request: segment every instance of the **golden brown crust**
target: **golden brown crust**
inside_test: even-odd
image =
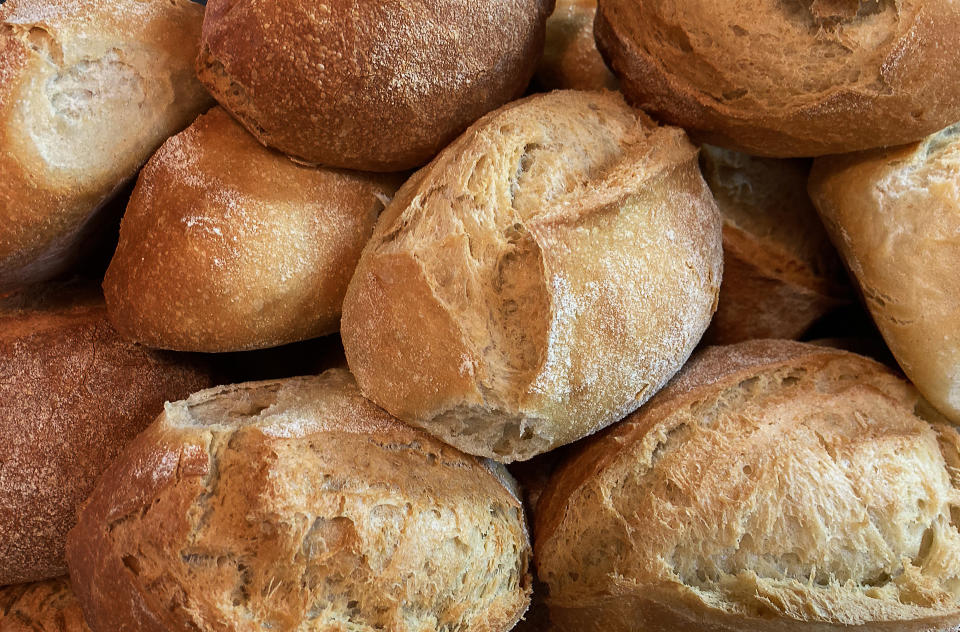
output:
[[[0,170],[0,290],[49,279],[66,270],[106,220],[99,211],[107,200],[129,179],[162,141],[189,123],[211,100],[192,73],[204,9],[188,0],[115,1],[111,0],[8,0],[0,8]]]
[[[679,368],[703,333],[715,308],[721,270],[719,214],[695,163],[695,150],[681,129],[657,126],[614,93],[559,91],[513,103],[480,120],[402,188],[380,219],[346,294],[341,331],[349,363],[366,395],[402,419],[424,429],[465,451],[507,462],[526,459],[577,439],[615,422],[644,402]]]
[[[41,582],[9,586],[0,588],[0,632],[91,632],[84,620],[80,606],[72,590],[67,576]]]
[[[186,351],[220,352],[272,347],[332,333],[339,328],[341,304],[348,282],[381,210],[400,184],[400,177],[298,166],[281,154],[264,148],[222,109],[216,107],[183,132],[168,140],[142,170],[122,223],[119,244],[103,284],[111,321],[122,334],[147,346]]]
[[[958,593],[960,534],[953,519],[960,502],[955,466],[960,462],[960,435],[951,427],[929,424],[916,416],[917,392],[883,366],[855,354],[786,341],[753,341],[727,347],[711,347],[694,358],[670,385],[633,416],[596,438],[556,473],[538,505],[535,534],[539,575],[550,587],[551,619],[562,630],[709,630],[713,632],[779,630],[954,630],[960,623]]]
[[[912,142],[960,118],[960,8],[951,0],[850,0],[845,2],[757,0],[746,3],[729,0],[666,1],[600,0],[596,25],[597,44],[618,77],[628,100],[664,121],[684,127],[698,140],[758,155],[780,157],[823,155]]]
[[[396,171],[423,165],[478,117],[523,93],[543,48],[544,24],[554,0],[510,0],[506,2],[478,2],[474,0],[417,0],[405,2],[358,2],[335,0],[319,5],[301,0],[259,0],[240,4],[227,0],[212,0],[208,3],[198,75],[223,105],[263,143],[309,162],[371,171]]]
[[[617,90],[618,82],[605,63],[596,46],[593,30],[593,26],[597,5],[596,0],[557,0],[554,12],[547,21],[544,54],[538,66],[535,78],[540,87],[547,90],[564,89],[591,90]]]
[[[960,252],[958,239],[960,224],[960,125],[956,124],[912,145],[845,156],[829,157],[815,161],[809,190],[833,239],[860,288],[866,306],[900,366],[926,398],[954,423],[960,422],[960,277]]]
[[[93,293],[63,289],[67,301],[54,286],[43,299],[12,297],[0,303],[0,494],[0,585],[55,577],[67,571],[63,556],[66,533],[75,524],[75,511],[93,487],[96,478],[131,439],[151,421],[166,399],[176,399],[212,383],[206,366],[193,359],[149,351],[122,339],[108,323],[101,297]]]
[[[332,369],[321,376],[235,385],[205,391],[168,406],[165,413],[139,437],[106,474],[82,511],[68,545],[69,564],[85,614],[94,632],[190,630],[198,631],[254,628],[418,632],[425,629],[467,629],[485,632],[504,632],[514,625],[528,605],[530,548],[522,507],[513,484],[502,467],[461,453],[401,423],[362,397],[348,371]]]
[[[741,153],[705,145],[700,152],[701,167],[723,217],[724,274],[717,311],[702,341],[711,344],[727,344],[753,339],[797,339],[818,319],[849,300],[842,265],[811,203],[806,186],[810,163],[806,160],[786,160],[752,157]]]

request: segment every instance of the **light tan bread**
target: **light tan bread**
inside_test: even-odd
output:
[[[87,288],[55,285],[0,300],[0,585],[57,577],[65,573],[64,546],[68,530],[75,524],[75,511],[93,488],[96,478],[132,438],[150,423],[167,399],[177,399],[212,384],[208,367],[198,359],[150,351],[125,340],[110,326],[101,296]]]
[[[905,373],[932,404],[955,423],[960,423],[960,240],[960,124],[955,124],[911,146],[826,158],[815,161],[809,190],[829,232],[856,280],[875,323]]]
[[[597,5],[596,0],[557,0],[554,12],[547,20],[544,52],[537,69],[535,77],[540,87],[547,90],[564,89],[594,90],[617,89],[618,82],[606,65],[596,46],[593,30],[593,26]]]
[[[882,365],[851,353],[792,342],[767,340],[707,349],[696,356],[670,384],[636,414],[592,441],[554,475],[537,509],[535,552],[539,578],[549,586],[550,617],[558,630],[672,632],[763,632],[863,630],[893,632],[955,631],[960,623],[960,479],[960,436],[952,426],[929,423],[914,413],[919,397],[914,388]]]
[[[380,213],[401,182],[401,177],[298,166],[283,155],[263,147],[221,108],[214,108],[183,132],[168,140],[143,169],[121,225],[120,242],[105,278],[104,290],[112,322],[121,333],[148,346],[188,351],[219,352],[271,347],[328,334],[338,330],[342,300],[355,265]]]
[[[446,630],[507,631],[515,624],[529,604],[531,552],[527,527],[515,484],[502,466],[461,453],[400,422],[362,397],[348,371],[335,369],[318,376],[229,386],[197,393],[185,401],[170,404],[102,478],[69,538],[68,557],[73,582],[93,632],[192,630],[349,630],[353,632]]]
[[[913,142],[960,118],[960,5],[949,0],[600,0],[595,28],[599,48],[611,66],[630,102],[666,122],[684,127],[697,140],[758,155],[777,157],[817,156]]]
[[[679,128],[659,127],[614,93],[560,91],[515,102],[480,120],[402,187],[381,217],[347,291],[341,329],[348,362],[365,394],[395,415],[465,451],[507,462],[526,459],[582,437],[622,418],[645,401],[681,366],[705,330],[715,308],[722,267],[719,213],[696,164],[696,151]]]
[[[726,344],[759,338],[798,339],[812,324],[831,310],[849,300],[842,264],[807,194],[807,179],[810,167],[809,161],[760,158],[708,145],[701,147],[700,161],[704,176],[714,195],[723,220],[724,274],[717,311],[704,338],[709,344]]]
[[[194,75],[193,65],[198,49],[203,7],[188,0],[9,0],[0,6],[0,259],[0,290],[52,278],[71,267],[106,221],[99,210],[166,138],[183,128],[212,101]]]
[[[68,576],[34,583],[13,585],[0,588],[0,632],[90,632],[84,620],[80,606],[72,590]]]
[[[198,64],[198,76],[224,106],[263,143],[308,162],[369,171],[399,171],[425,164],[477,118],[524,93],[543,49],[545,22],[553,7],[553,0],[416,0],[392,2],[333,0],[319,4],[310,0],[209,0],[204,23],[202,49]]]

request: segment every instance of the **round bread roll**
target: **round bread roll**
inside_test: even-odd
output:
[[[761,338],[798,339],[819,318],[849,299],[842,264],[806,192],[810,161],[758,158],[705,144],[701,149],[700,160],[704,176],[716,199],[723,221],[724,274],[717,311],[703,340],[710,344],[726,344]]]
[[[41,582],[9,586],[0,588],[0,632],[91,632],[84,620],[80,606],[73,592],[67,576]]]
[[[136,440],[100,481],[69,537],[68,560],[76,591],[93,632],[192,630],[196,632],[251,629],[421,632],[425,630],[471,630],[503,632],[512,628],[529,604],[531,550],[523,510],[513,481],[501,466],[463,454],[398,421],[363,398],[347,370],[333,369],[317,377],[240,384],[204,391],[166,407],[165,413]]]
[[[692,630],[708,632],[876,631],[925,632],[956,630],[960,622],[960,436],[952,426],[928,423],[913,412],[919,397],[914,388],[877,362],[846,352],[786,341],[752,341],[728,347],[712,347],[695,357],[671,384],[634,415],[590,443],[554,475],[537,508],[535,552],[539,578],[549,586],[550,617],[558,630],[672,632]]]
[[[781,157],[817,156],[913,142],[960,118],[960,5],[951,0],[660,0],[600,0],[595,28],[599,48],[609,62],[629,101],[665,121],[685,128],[698,140],[762,156]]]
[[[209,0],[203,30],[201,53],[197,63],[199,77],[221,103],[264,144],[311,163],[373,171],[399,171],[423,165],[476,119],[524,93],[543,49],[545,22],[553,7],[553,0],[413,0],[393,2],[335,0],[321,4],[303,0],[246,1]]]
[[[68,530],[75,524],[77,508],[88,495],[99,475],[126,444],[152,421],[165,400],[181,398],[212,383],[207,367],[195,359],[147,350],[123,339],[111,327],[100,295],[83,289],[55,286],[0,300],[0,585],[45,579],[65,574],[64,546]]]
[[[403,187],[381,217],[346,293],[341,331],[348,361],[364,393],[393,414],[468,452],[506,462],[526,459],[589,434],[630,413],[660,388],[684,362],[706,328],[715,309],[722,266],[719,213],[696,164],[696,151],[681,129],[659,126],[628,106],[618,94],[559,91],[513,103],[479,121]]]
[[[70,268],[108,220],[99,210],[167,137],[183,128],[212,101],[193,73],[204,7],[187,0],[8,0],[0,6],[0,292],[24,284],[50,279]]]
[[[544,53],[536,72],[535,78],[541,87],[547,90],[564,89],[595,90],[616,89],[618,84],[616,79],[607,67],[596,46],[593,30],[593,25],[597,7],[597,0],[557,0],[554,12],[547,21]]]
[[[264,148],[221,108],[215,108],[180,134],[168,140],[143,169],[121,225],[120,242],[103,283],[111,321],[123,335],[149,346],[187,351],[220,352],[272,347],[338,331],[343,297],[361,251],[371,234],[380,212],[401,181],[396,177],[298,166],[280,154]]]
[[[950,420],[960,424],[960,237],[960,124],[956,124],[918,143],[904,147],[815,160],[810,180],[810,193],[834,241],[857,282],[874,321],[903,370],[926,398]]]

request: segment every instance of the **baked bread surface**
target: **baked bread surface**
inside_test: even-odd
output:
[[[554,475],[537,508],[535,536],[538,575],[549,587],[550,618],[562,630],[724,631],[837,630],[955,630],[960,623],[960,535],[958,528],[960,437],[952,426],[928,423],[914,413],[919,396],[909,384],[878,363],[850,353],[785,341],[753,341],[727,347],[711,347],[696,356],[675,379],[641,410],[592,441]]]
[[[921,141],[905,147],[817,159],[810,178],[810,193],[835,243],[856,280],[870,314],[904,372],[931,403],[956,424],[960,421],[960,228],[960,124],[955,124]]]
[[[758,155],[777,157],[817,156],[913,142],[960,119],[960,6],[949,0],[600,0],[595,28],[598,46],[614,70],[629,101],[665,122],[684,127],[697,140]]]
[[[84,620],[80,606],[72,590],[68,577],[61,577],[40,582],[0,587],[0,632],[90,632]]]
[[[596,0],[557,0],[553,14],[547,19],[544,52],[537,69],[535,77],[540,87],[547,90],[564,89],[591,90],[616,89],[619,84],[605,63],[596,46],[593,27],[597,6]]]
[[[760,158],[704,144],[700,154],[701,168],[715,198],[723,220],[724,274],[717,311],[704,338],[708,344],[726,344],[761,338],[798,339],[817,319],[850,299],[842,265],[806,191],[810,165],[809,160]]]
[[[347,290],[341,329],[348,362],[365,394],[390,412],[465,451],[506,462],[526,459],[591,433],[623,417],[645,401],[681,366],[706,328],[715,307],[722,266],[719,214],[696,165],[696,151],[680,129],[655,125],[613,93],[560,91],[516,102],[483,118],[403,186],[381,217]]]
[[[362,248],[370,236],[380,211],[399,185],[400,177],[298,166],[280,153],[264,148],[219,106],[198,119],[191,127],[166,142],[143,169],[122,221],[119,244],[103,284],[111,319],[121,333],[148,346],[187,351],[220,352],[272,347],[338,331],[342,300]]]
[[[506,632],[521,617],[530,600],[530,547],[524,515],[514,482],[502,467],[461,453],[401,423],[362,397],[348,371],[333,369],[319,376],[236,385],[207,390],[170,405],[109,470],[80,514],[78,527],[71,532],[68,554],[71,575],[93,632],[191,630],[377,630],[414,631],[456,629]]]
[[[193,73],[204,7],[186,0],[9,0],[0,6],[0,250],[0,290],[52,278],[70,267],[106,221],[97,211],[126,182],[166,138],[189,124],[212,101]]]
[[[54,285],[0,300],[0,585],[34,581],[65,574],[64,547],[68,530],[75,524],[77,507],[86,499],[98,477],[129,441],[148,425],[167,399],[176,399],[212,384],[209,368],[200,360],[147,350],[124,339],[110,326],[101,296],[93,289]]]
[[[545,21],[553,8],[553,0],[410,0],[398,2],[332,0],[320,4],[307,0],[209,0],[204,24],[202,49],[197,65],[199,77],[223,105],[263,143],[308,162],[371,171],[396,171],[422,166],[477,118],[524,93],[543,49]]]

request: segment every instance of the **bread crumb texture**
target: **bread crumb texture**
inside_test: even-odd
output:
[[[91,631],[84,621],[80,606],[73,592],[67,576],[41,582],[0,587],[0,629],[4,632],[87,632]]]
[[[711,347],[694,358],[675,380],[644,408],[592,442],[554,476],[537,509],[536,550],[539,578],[548,584],[552,620],[565,630],[840,630],[954,630],[960,622],[960,474],[960,437],[954,427],[929,423],[916,415],[917,391],[881,365],[855,354],[784,341],[754,341],[729,347]]]
[[[960,274],[960,153],[960,124],[955,124],[910,146],[816,160],[811,176],[810,191],[828,230],[858,283],[868,309],[898,363],[924,396],[952,422],[960,424]]]
[[[191,70],[198,48],[203,8],[187,0],[7,0],[0,9],[0,167],[0,286],[50,278],[66,266],[73,250],[90,230],[98,209],[129,178],[167,137],[186,126],[211,100]]]
[[[518,101],[482,119],[403,186],[380,219],[346,294],[341,330],[348,360],[365,394],[398,417],[423,428],[464,451],[507,462],[527,458],[582,437],[623,417],[649,398],[681,366],[704,331],[715,308],[722,267],[719,213],[696,165],[696,151],[680,129],[657,126],[614,94],[562,91]]]
[[[628,100],[664,121],[684,127],[700,140],[758,155],[780,157],[824,155],[913,142],[960,118],[960,8],[954,0],[600,0],[595,30],[599,47],[610,63]]]
[[[70,537],[68,561],[88,621],[95,632],[126,630],[342,630],[346,631],[509,630],[529,604],[531,551],[522,506],[503,467],[463,454],[399,422],[364,399],[347,371],[333,370],[316,377],[237,385],[208,390],[167,406],[165,412],[112,467],[90,499]]]

